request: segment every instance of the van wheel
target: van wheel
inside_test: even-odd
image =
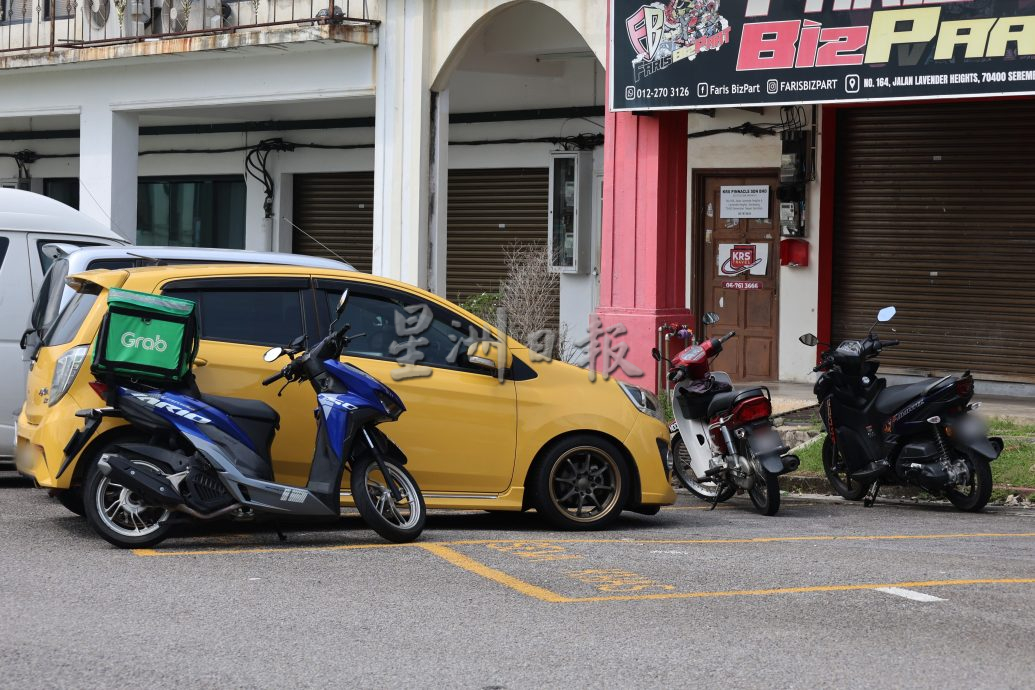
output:
[[[82,487],[74,487],[64,490],[54,490],[51,495],[65,508],[75,514],[81,516],[85,516],[85,510],[82,491]]]
[[[563,440],[548,451],[536,471],[533,481],[537,511],[554,526],[567,530],[586,530],[601,529],[613,523],[626,506],[630,490],[630,473],[620,449],[609,441],[587,434],[580,434]]]

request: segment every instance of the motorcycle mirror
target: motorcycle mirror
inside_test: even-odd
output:
[[[338,302],[336,312],[340,316],[344,310],[347,302],[349,291],[347,287],[343,292]]]
[[[272,362],[279,358],[284,352],[283,348],[279,347],[273,347],[266,351],[263,356],[264,361],[268,362]]]
[[[662,358],[660,351],[656,347],[652,349],[651,354],[654,360],[661,362]]]
[[[714,312],[708,312],[702,317],[702,322],[706,325],[712,325],[719,322],[720,318],[718,314]]]
[[[799,341],[803,344],[810,347],[818,345],[819,341],[817,337],[811,333],[807,333],[800,336]]]
[[[893,306],[888,306],[878,312],[877,318],[878,322],[886,322],[891,320],[896,314],[896,308]]]

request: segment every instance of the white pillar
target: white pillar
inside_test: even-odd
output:
[[[430,100],[427,71],[431,12],[425,9],[425,0],[384,0],[385,18],[379,29],[376,71],[375,150],[373,273],[427,287],[428,267],[428,219]]]
[[[430,244],[430,259],[428,289],[443,297],[447,297],[447,264],[448,166],[449,116],[449,91],[445,91],[431,93],[431,133],[429,171],[429,209],[428,232]]]
[[[80,211],[104,224],[130,241],[135,241],[137,226],[138,142],[138,119],[137,114],[113,111],[106,104],[83,105],[80,116],[80,153],[79,168],[80,190]]]
[[[272,251],[283,252],[293,252],[293,229],[286,219],[290,220],[294,219],[294,174],[288,173],[281,173],[277,177],[273,224],[273,240]]]

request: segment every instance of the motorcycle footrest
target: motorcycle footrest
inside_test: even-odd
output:
[[[852,479],[864,483],[868,483],[876,480],[879,476],[883,475],[890,465],[886,460],[880,460],[871,463],[866,467],[861,470],[850,475]]]

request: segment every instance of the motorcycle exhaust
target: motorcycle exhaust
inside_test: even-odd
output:
[[[164,476],[137,465],[123,457],[111,454],[105,454],[98,462],[98,468],[112,482],[120,485],[139,495],[145,503],[170,507],[183,504],[184,499],[168,479]]]

